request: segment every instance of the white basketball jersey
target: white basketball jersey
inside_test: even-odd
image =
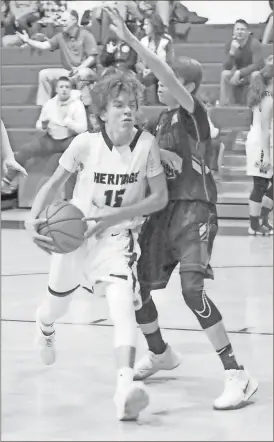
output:
[[[133,140],[129,145],[115,147],[104,130],[99,133],[87,133],[79,135],[71,144],[70,146],[60,159],[60,163],[63,167],[72,172],[78,169],[78,175],[72,199],[72,203],[81,209],[86,216],[90,216],[95,213],[97,209],[94,203],[100,206],[108,205],[114,207],[128,206],[136,203],[145,198],[147,187],[147,168],[148,158],[154,137],[147,132],[137,131]]]

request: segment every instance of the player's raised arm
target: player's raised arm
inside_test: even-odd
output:
[[[194,111],[194,102],[192,96],[184,86],[180,83],[172,69],[166,62],[162,60],[154,53],[142,45],[138,39],[130,32],[116,9],[107,7],[105,9],[112,21],[111,29],[122,39],[128,43],[137,53],[143,61],[153,72],[163,85],[169,88],[170,93],[174,96],[181,106],[191,113]]]

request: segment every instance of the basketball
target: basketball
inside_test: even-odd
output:
[[[47,207],[39,216],[40,218],[44,218],[48,221],[39,225],[38,232],[40,234],[52,238],[54,243],[56,253],[65,254],[73,251],[79,248],[85,239],[84,235],[87,229],[87,223],[81,220],[84,216],[80,209],[68,202],[62,201],[63,202],[58,202]]]

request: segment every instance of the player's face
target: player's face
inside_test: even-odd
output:
[[[118,96],[110,100],[108,104],[105,112],[101,117],[112,130],[117,131],[123,131],[132,130],[136,121],[137,105],[136,97],[132,94],[121,92]]]
[[[69,99],[71,92],[71,86],[69,82],[67,81],[59,81],[56,86],[56,92],[60,100],[61,101],[65,101]]]
[[[247,36],[249,31],[245,25],[241,23],[236,23],[234,27],[233,35],[236,40],[240,41],[244,40]]]
[[[167,87],[165,86],[159,81],[158,86],[158,95],[159,101],[163,104],[167,106],[174,106],[178,104],[177,100],[174,97],[169,91]]]

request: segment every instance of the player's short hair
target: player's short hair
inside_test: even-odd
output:
[[[243,25],[247,28],[249,27],[248,23],[243,19],[238,19],[237,21],[236,19],[235,26],[238,22],[239,23]]]
[[[109,101],[119,96],[120,92],[125,92],[129,94],[134,94],[136,99],[137,109],[139,108],[143,93],[144,88],[140,82],[136,77],[134,73],[126,71],[115,70],[111,69],[107,70],[98,82],[96,83],[91,92],[92,96],[92,106],[94,115],[96,116],[99,122],[101,122],[101,114],[105,111]]]
[[[174,61],[172,66],[175,74],[178,79],[184,79],[184,85],[191,83],[195,84],[194,91],[193,89],[192,94],[195,94],[198,90],[200,86],[202,80],[203,72],[201,64],[197,60],[187,57],[179,57]]]
[[[70,78],[66,76],[62,76],[58,78],[56,84],[57,84],[62,81],[67,82],[72,86],[72,83],[70,79],[68,79]]]

